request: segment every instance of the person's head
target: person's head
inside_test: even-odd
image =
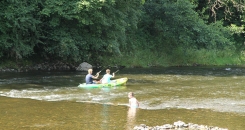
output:
[[[93,70],[92,69],[88,69],[88,73],[91,74],[92,74]]]
[[[133,92],[129,92],[128,95],[129,99],[130,98],[134,97],[134,93]]]
[[[106,72],[108,75],[110,73],[110,69],[107,69]]]

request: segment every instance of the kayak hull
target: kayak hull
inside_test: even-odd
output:
[[[124,77],[126,78],[121,78],[113,80],[111,80],[111,82],[107,84],[89,84],[83,83],[78,85],[79,88],[93,88],[108,87],[122,86],[126,85],[128,78]]]

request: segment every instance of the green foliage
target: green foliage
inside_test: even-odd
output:
[[[230,52],[225,51],[227,50],[216,50],[198,49],[200,50],[194,49],[187,49],[183,52],[183,48],[179,47],[172,50],[172,54],[170,55],[164,52],[153,52],[148,49],[142,50],[138,50],[136,53],[132,54],[126,54],[122,56],[118,57],[106,57],[107,60],[104,60],[103,65],[118,65],[118,64],[127,66],[128,67],[143,67],[162,66],[186,66],[207,65],[242,65],[244,62],[245,56],[243,52],[243,57],[241,57],[234,52],[230,51]]]
[[[18,65],[14,62],[12,61],[14,60],[2,60],[0,64],[0,69],[9,68],[14,69],[18,68]]]
[[[239,28],[243,28],[243,31],[238,31],[235,33],[234,34],[232,40],[233,40],[238,51],[244,50],[244,46],[245,38],[244,32],[245,30],[243,26],[244,26],[245,22],[245,1],[243,0],[213,0],[205,1],[197,0],[198,2],[198,6],[196,9],[200,16],[202,16],[201,18],[208,22],[209,23],[214,23],[217,21],[222,21],[222,26],[230,28],[234,31],[234,27]]]
[[[36,14],[38,13],[39,9],[37,6],[38,2],[36,1],[30,2],[27,0],[20,1],[16,0],[17,1],[13,1],[7,0],[9,1],[1,1],[0,7],[1,11],[0,16],[1,17],[0,24],[0,58],[4,56],[9,57],[13,57],[16,59],[22,59],[23,57],[27,57],[33,54],[34,53],[33,48],[39,41],[40,36],[39,34],[40,28],[37,26],[41,23],[39,19]]]
[[[126,47],[126,29],[137,29],[137,17],[140,13],[140,6],[145,2],[141,0],[129,1],[120,1],[108,0],[104,1],[90,0],[79,0],[81,1],[74,0],[70,1],[62,0],[57,1],[53,0],[34,1],[30,2],[25,0],[23,1],[18,0],[12,1],[1,1],[1,12],[0,16],[4,19],[0,20],[1,25],[0,26],[0,51],[1,49],[0,57],[12,57],[17,59],[26,58],[33,56],[40,56],[46,59],[54,60],[54,59],[74,61],[89,60],[93,59],[95,62],[98,56],[116,54],[121,54],[120,47],[122,46]]]
[[[236,42],[236,45],[235,43],[237,50],[237,52],[240,52],[244,50],[245,48],[244,44],[245,40],[244,41],[245,37],[245,30],[244,25],[240,26],[234,25],[236,24],[231,24],[231,26],[229,27],[232,32],[233,32],[233,36]]]
[[[233,44],[229,38],[231,38],[231,34],[228,29],[224,28],[223,27],[221,22],[217,22],[208,26],[203,20],[199,18],[198,14],[193,9],[196,7],[189,2],[181,0],[177,0],[176,2],[172,2],[161,0],[151,0],[146,3],[144,7],[146,14],[144,21],[142,21],[140,28],[143,28],[145,32],[153,37],[156,41],[154,45],[157,48],[162,47],[172,49],[182,45],[183,49],[191,48],[195,48],[200,49],[202,48],[207,49],[219,49],[232,48]]]
[[[234,6],[237,5],[242,5],[241,1],[226,1],[222,3],[222,7],[215,10],[216,15],[215,20],[212,14],[209,14],[211,7],[216,7],[215,0],[208,1],[194,0],[172,0],[168,1],[164,0],[72,0],[43,0],[39,1],[17,0],[6,0],[0,2],[0,59],[5,59],[10,58],[18,61],[28,59],[40,59],[40,61],[51,61],[55,60],[71,62],[77,62],[86,61],[91,63],[118,64],[133,66],[164,66],[181,64],[186,65],[197,63],[206,64],[213,64],[242,63],[244,58],[243,52],[244,48],[244,21],[245,19],[244,6]],[[234,12],[232,16],[221,12],[227,12],[226,7],[229,7],[230,11]],[[232,61],[228,56],[233,57]],[[230,52],[226,54],[223,52]]]
[[[120,46],[126,46],[126,36],[125,32],[129,25],[135,27],[136,27],[137,22],[135,22],[137,10],[139,10],[138,6],[140,6],[140,0],[134,1],[116,1],[112,0],[102,1],[88,0],[72,1],[60,0],[59,2],[51,0],[46,0],[44,7],[41,13],[45,16],[47,25],[50,30],[46,37],[45,46],[40,48],[42,53],[44,52],[45,57],[50,57],[47,55],[53,55],[57,58],[65,60],[69,59],[75,61],[84,61],[98,62],[98,59],[101,59],[101,56],[105,55],[120,54]]]

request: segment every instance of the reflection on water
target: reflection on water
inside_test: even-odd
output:
[[[135,118],[137,110],[138,109],[134,108],[129,107],[128,109],[127,122],[127,128],[128,130],[132,130],[133,126],[134,128],[135,122]]]
[[[128,77],[129,79],[126,86],[107,88],[97,88],[89,89],[77,88],[78,84],[83,82],[86,73],[76,72],[54,72],[22,73],[4,73],[0,75],[0,96],[15,98],[24,98],[45,101],[54,101],[59,102],[64,101],[69,102],[98,104],[101,108],[99,111],[101,116],[98,117],[101,121],[99,126],[104,129],[111,126],[108,120],[110,120],[110,106],[126,107],[128,100],[127,94],[132,91],[132,92],[137,93],[137,98],[140,102],[140,109],[133,111],[129,109],[126,114],[125,121],[133,126],[135,124],[148,123],[153,119],[145,119],[139,111],[144,110],[150,111],[155,110],[170,110],[175,109],[179,110],[175,114],[180,112],[180,109],[191,111],[196,111],[197,115],[202,113],[198,110],[210,110],[214,112],[231,113],[241,116],[245,116],[245,91],[244,87],[245,81],[245,68],[241,67],[172,67],[168,68],[158,68],[140,69],[142,68],[120,70],[117,74],[117,78],[124,77]],[[173,120],[165,119],[172,121],[167,123],[171,123],[177,121],[179,117],[175,117]],[[205,124],[206,119],[202,119],[205,121],[197,124]],[[196,120],[190,119],[191,123]],[[215,120],[215,117],[209,117],[214,120]],[[160,121],[153,120],[156,123]],[[234,124],[238,122],[234,120]],[[220,127],[225,128],[225,126],[221,126]],[[169,116],[168,118],[173,118]]]

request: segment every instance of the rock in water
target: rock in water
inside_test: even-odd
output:
[[[92,68],[92,65],[86,62],[84,62],[80,64],[76,69],[78,71],[87,71],[87,70]]]

